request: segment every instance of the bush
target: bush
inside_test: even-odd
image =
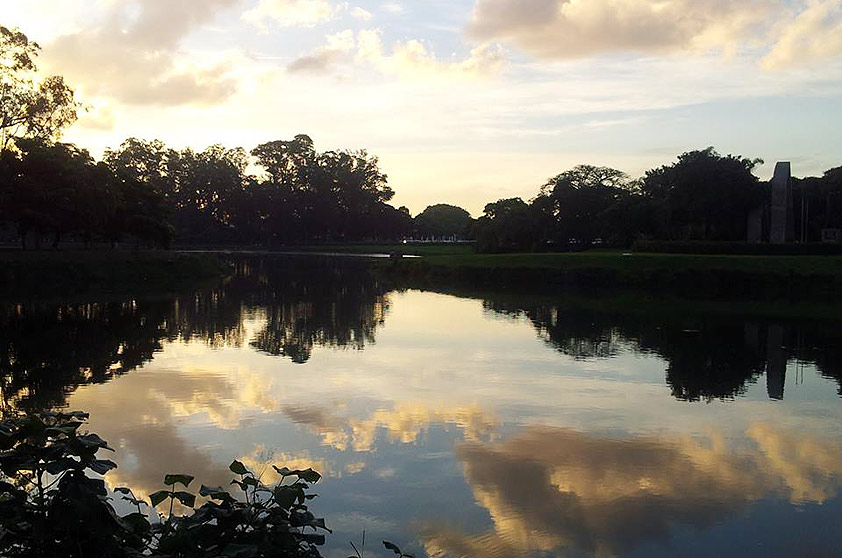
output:
[[[92,556],[115,558],[148,556],[154,558],[280,557],[319,558],[318,546],[324,544],[327,527],[307,509],[306,502],[315,497],[308,489],[321,478],[318,472],[274,467],[281,479],[275,486],[266,486],[238,460],[231,463],[230,470],[238,477],[231,482],[242,490],[242,499],[238,499],[224,489],[201,486],[197,494],[208,500],[196,508],[196,494],[187,491],[194,478],[187,474],[166,475],[163,482],[169,488],[151,494],[148,502],[135,496],[129,488],[117,488],[114,492],[135,506],[137,511],[120,517],[110,503],[104,481],[86,476],[87,471],[103,476],[117,466],[113,461],[96,458],[100,450],[114,451],[96,434],[78,434],[88,415],[84,413],[46,412],[37,415],[8,418],[0,424],[0,552],[1,556],[77,557]],[[169,513],[152,516],[145,511],[163,504]],[[176,503],[192,512],[181,517],[172,514]]]

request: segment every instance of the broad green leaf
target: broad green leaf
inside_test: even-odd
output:
[[[184,505],[191,508],[195,505],[195,501],[196,497],[192,493],[181,491],[177,491],[179,492],[175,492],[173,496],[180,502]]]
[[[96,434],[90,432],[90,434],[79,436],[76,439],[82,443],[85,447],[92,448],[101,448],[109,450],[114,451],[113,449],[109,447],[105,441]]]
[[[233,501],[234,499],[228,492],[221,487],[212,488],[202,485],[200,489],[199,494],[202,496],[211,498],[212,500],[227,501]]]
[[[306,470],[299,470],[292,472],[295,474],[301,479],[307,482],[312,483],[317,483],[321,479],[321,475],[317,472],[312,469],[311,467]]]
[[[295,502],[298,497],[298,491],[291,487],[281,486],[276,488],[274,496],[274,500],[281,508],[286,509],[290,508]]]
[[[258,480],[251,476],[247,476],[243,478],[243,483],[250,486],[257,487],[259,484]]]
[[[79,462],[68,457],[64,457],[46,464],[44,468],[50,475],[57,475],[71,469],[75,469],[79,467]]]
[[[388,541],[383,541],[383,544],[386,549],[392,551],[396,554],[400,556],[402,553],[401,549],[396,545]]]
[[[194,478],[193,476],[184,474],[167,474],[164,478],[164,485],[175,485],[176,483],[181,484],[186,488],[187,488]]]
[[[117,468],[117,464],[110,460],[99,460],[95,459],[84,463],[87,467],[96,473],[102,475],[106,474],[110,470]]]
[[[157,506],[169,497],[171,493],[166,490],[160,490],[150,495],[150,500],[153,507]]]
[[[232,472],[236,474],[244,475],[249,473],[249,471],[241,461],[234,460],[229,467]]]

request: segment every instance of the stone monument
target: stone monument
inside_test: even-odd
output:
[[[793,215],[791,166],[789,162],[778,162],[775,168],[774,175],[771,181],[770,221],[769,242],[773,244],[781,244],[794,241],[794,220]]]

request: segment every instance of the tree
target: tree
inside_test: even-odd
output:
[[[659,235],[674,239],[724,240],[739,241],[746,239],[747,214],[760,203],[763,193],[752,171],[763,160],[731,155],[722,156],[710,147],[704,150],[687,152],[679,156],[677,162],[647,172],[641,186],[643,194],[658,207],[661,218],[661,230]]]
[[[528,250],[532,248],[536,240],[535,230],[532,225],[532,213],[529,205],[520,198],[511,198],[498,200],[485,206],[483,215],[478,220],[475,228],[476,240],[476,250],[482,252],[499,252]]]
[[[146,142],[132,138],[125,141],[117,151],[109,150],[105,153],[104,162],[113,174],[114,188],[119,198],[119,209],[107,227],[106,237],[113,243],[117,243],[125,234],[133,235],[137,245],[144,244],[159,247],[169,247],[175,232],[169,221],[172,210],[172,204],[168,202],[173,198],[174,188],[168,168],[168,163],[172,154],[161,141]]]
[[[181,239],[194,240],[205,242],[221,239],[234,230],[237,211],[240,207],[238,198],[244,195],[245,173],[247,158],[246,151],[240,148],[228,149],[220,145],[212,145],[200,153],[189,149],[178,152],[170,150],[167,158],[170,204],[174,209],[173,222]]]
[[[295,136],[293,140],[287,141],[278,140],[259,145],[251,151],[251,155],[255,157],[258,165],[264,168],[273,184],[277,186],[284,185],[294,190],[307,182],[307,175],[306,170],[312,167],[312,162],[315,157],[315,151],[313,141],[308,135],[300,134]]]
[[[0,152],[7,150],[17,138],[38,138],[49,141],[57,139],[61,131],[76,120],[78,105],[74,100],[74,94],[61,76],[51,76],[38,81],[35,60],[40,50],[39,45],[28,39],[26,35],[19,31],[0,26]]]
[[[615,236],[615,228],[617,224],[611,217],[610,209],[631,197],[636,184],[626,173],[612,168],[587,165],[579,165],[550,179],[542,188],[539,197],[532,203],[546,214],[545,221],[549,222],[551,240],[565,244],[572,242],[582,243],[589,245],[598,238],[606,240]]]
[[[431,237],[444,238],[455,237],[463,239],[470,235],[474,221],[469,212],[460,207],[446,204],[436,204],[428,207],[415,218],[415,226],[418,234],[424,237]]]
[[[7,156],[7,168],[11,174],[6,199],[8,219],[15,224],[24,248],[29,234],[34,232],[36,244],[40,244],[41,236],[52,233],[54,248],[65,235],[82,231],[104,216],[108,201],[102,190],[108,183],[96,179],[94,161],[87,152],[71,144],[49,143],[36,139],[18,139],[16,143],[17,154]]]

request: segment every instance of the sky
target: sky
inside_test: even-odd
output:
[[[714,146],[719,152],[764,159],[757,176],[768,180],[776,161],[792,161],[795,176],[817,175],[842,163],[842,0],[157,0],[0,0],[0,26],[17,27],[43,47],[39,65],[44,73],[64,75],[87,109],[63,138],[90,150],[95,157],[129,137],[160,139],[174,147],[240,146],[250,149],[261,143],[307,133],[318,150],[365,149],[377,156],[396,194],[393,205],[407,205],[414,215],[433,203],[455,203],[478,216],[486,203],[508,197],[532,198],[549,178],[578,164],[610,165],[637,177],[686,151]]]

